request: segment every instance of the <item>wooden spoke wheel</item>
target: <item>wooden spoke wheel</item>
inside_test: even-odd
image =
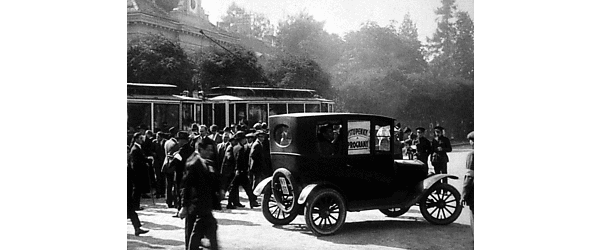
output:
[[[268,221],[275,225],[284,225],[288,224],[296,218],[298,214],[297,210],[292,212],[283,212],[278,203],[273,196],[272,193],[271,185],[267,185],[264,190],[264,194],[261,206],[263,215]]]
[[[462,206],[460,202],[461,197],[459,192],[451,185],[443,183],[436,183],[428,190],[419,203],[420,210],[424,218],[429,222],[436,225],[446,225],[456,221],[462,210]]]
[[[346,216],[346,205],[344,200],[340,193],[332,189],[327,188],[325,189],[318,190],[310,196],[306,206],[304,215],[306,223],[310,230],[317,235],[331,235],[341,228],[344,223]]]

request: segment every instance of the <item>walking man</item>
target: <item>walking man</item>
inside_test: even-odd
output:
[[[421,127],[417,127],[416,130],[417,139],[415,140],[416,150],[416,156],[418,160],[424,163],[427,168],[429,168],[428,164],[428,160],[429,156],[432,152],[431,146],[431,142],[424,136],[425,130],[425,128]]]

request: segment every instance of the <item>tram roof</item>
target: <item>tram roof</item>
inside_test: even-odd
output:
[[[332,102],[334,101],[322,98],[299,98],[287,97],[283,98],[273,97],[262,97],[244,96],[240,97],[238,96],[224,95],[220,95],[218,96],[207,99],[210,101],[281,101],[285,102],[292,101],[317,101],[328,102]]]
[[[127,83],[128,86],[137,87],[161,87],[170,88],[174,88],[178,87],[176,85],[168,84],[156,84],[138,83]]]
[[[316,91],[311,89],[301,89],[283,88],[263,87],[249,87],[231,86],[222,86],[218,87],[214,87],[210,89],[212,90],[227,89],[231,89],[250,90],[257,90],[276,91],[298,91],[316,93]]]

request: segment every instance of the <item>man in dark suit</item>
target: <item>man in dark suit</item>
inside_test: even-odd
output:
[[[144,153],[142,149],[141,144],[144,140],[144,135],[138,132],[134,134],[133,138],[134,142],[130,150],[130,155],[131,165],[133,169],[134,177],[133,205],[136,210],[141,210],[140,205],[140,201],[142,194],[149,192],[150,186],[148,172],[149,165],[150,161]]]
[[[243,132],[239,132],[231,141],[231,150],[227,153],[229,153],[226,165],[226,168],[231,169],[231,165],[233,165],[234,173],[230,185],[227,209],[233,209],[237,207],[244,207],[239,200],[239,187],[242,186],[246,193],[250,202],[250,207],[258,207],[257,197],[252,192],[251,183],[248,176],[248,170],[249,168],[247,154],[245,153],[247,149],[243,145],[238,142],[241,140],[245,140],[244,137]]]
[[[426,129],[422,127],[418,127],[417,129],[416,127],[416,133],[418,138],[414,141],[414,145],[416,145],[416,154],[417,159],[426,164],[424,165],[428,167],[428,158],[432,151],[431,146],[431,142],[424,136],[425,130]]]
[[[250,151],[250,172],[253,177],[252,178],[253,183],[252,186],[253,189],[264,179],[269,176],[272,172],[267,165],[267,161],[265,157],[264,147],[263,145],[265,140],[266,134],[264,131],[260,130],[255,133],[256,139],[252,144]]]
[[[211,166],[206,164],[205,160],[211,153],[207,151],[205,146],[201,140],[197,140],[196,149],[188,159],[185,164],[185,174],[182,180],[181,193],[182,206],[178,214],[181,219],[185,218],[185,241],[186,249],[198,249],[201,245],[201,240],[204,236],[210,241],[210,249],[219,249],[217,237],[217,221],[213,216],[212,212],[217,196],[214,195],[218,188],[218,183],[215,170]]]
[[[179,150],[175,153],[170,167],[174,168],[175,172],[174,184],[175,188],[175,195],[174,193],[175,201],[175,207],[179,209],[181,207],[180,196],[180,191],[182,182],[182,178],[185,170],[185,163],[189,157],[193,154],[194,150],[194,146],[190,142],[190,136],[188,132],[183,131],[178,132],[176,137],[178,145],[180,146]]]
[[[432,149],[433,153],[431,156],[431,161],[434,168],[435,174],[447,174],[447,163],[449,160],[447,153],[453,151],[451,146],[450,141],[447,137],[443,136],[443,132],[444,128],[440,126],[436,126],[434,129],[435,136],[432,142]],[[447,179],[443,179],[441,183],[447,183]]]
[[[156,188],[155,195],[158,199],[165,196],[166,183],[164,182],[166,181],[164,173],[162,173],[162,166],[166,157],[164,147],[165,141],[166,143],[165,137],[165,133],[158,131],[156,138],[152,142],[152,150],[154,159],[153,162],[154,171],[156,178]]]
[[[135,211],[136,209],[133,198],[134,174],[129,161],[129,157],[128,156],[127,171],[127,216],[131,221],[134,228],[134,234],[137,236],[149,232],[148,230],[141,228],[141,223],[137,214]]]

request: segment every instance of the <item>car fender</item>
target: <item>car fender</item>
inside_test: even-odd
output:
[[[447,174],[436,174],[429,177],[422,181],[422,184],[423,190],[427,190],[437,182],[445,178],[456,179],[458,179],[458,177],[453,175]]]
[[[298,200],[298,204],[304,204],[309,195],[315,187],[316,187],[320,184],[310,184],[303,188],[300,195],[299,196]]]
[[[271,179],[272,181],[272,176],[270,176],[261,181],[255,188],[253,192],[254,195],[259,196],[262,194],[263,190],[266,185],[270,185]]]

